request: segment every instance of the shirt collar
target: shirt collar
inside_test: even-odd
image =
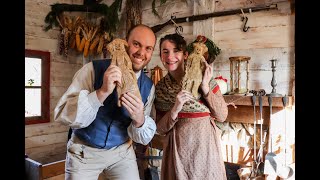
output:
[[[137,72],[135,72],[136,76],[136,77],[138,80],[141,74],[141,70]]]

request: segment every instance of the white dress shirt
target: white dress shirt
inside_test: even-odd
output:
[[[54,120],[62,123],[69,126],[74,129],[83,128],[89,126],[94,120],[99,109],[99,107],[104,106],[98,99],[96,92],[94,89],[94,74],[93,63],[89,62],[83,66],[80,70],[78,70],[74,76],[71,84],[67,90],[63,95],[57,104],[54,110]],[[156,129],[156,125],[154,120],[150,116],[151,111],[154,99],[155,88],[153,84],[146,103],[144,107],[145,122],[141,127],[137,128],[131,123],[127,129],[129,137],[135,142],[140,143],[145,145],[149,143],[153,137],[155,133]],[[141,71],[136,73],[137,79],[140,77]]]

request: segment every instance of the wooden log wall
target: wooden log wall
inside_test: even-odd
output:
[[[68,127],[62,125],[53,121],[53,111],[59,99],[66,90],[70,83],[75,72],[82,66],[83,58],[74,53],[70,52],[68,58],[59,55],[58,40],[60,32],[59,28],[54,28],[46,32],[42,29],[46,26],[44,20],[46,15],[51,11],[51,4],[60,2],[54,2],[47,0],[40,0],[36,1],[30,0],[26,0],[25,5],[25,49],[47,51],[51,53],[50,72],[50,123],[37,124],[33,125],[25,125],[25,153],[31,158],[43,164],[63,159],[65,158]],[[83,0],[67,0],[62,3],[67,3],[82,4]]]
[[[53,121],[53,111],[58,101],[62,95],[67,89],[71,82],[74,75],[84,64],[89,62],[90,59],[99,59],[103,57],[95,57],[89,56],[85,58],[74,51],[70,51],[67,58],[63,56],[59,55],[59,42],[58,38],[61,31],[57,26],[47,32],[42,29],[46,26],[44,21],[45,17],[51,10],[51,5],[56,3],[77,4],[83,4],[83,0],[61,0],[57,1],[43,0],[39,0],[35,1],[31,0],[25,0],[25,47],[26,49],[47,51],[51,53],[50,72],[50,123],[30,125],[25,125],[25,153],[32,159],[44,164],[64,159],[65,158],[68,127],[60,124]],[[118,37],[125,38],[125,27],[122,23],[119,28]],[[67,15],[74,16],[78,15],[85,16],[84,12],[63,12]],[[105,0],[100,3],[104,3],[110,6],[115,0]],[[124,13],[120,13],[121,22],[124,22]],[[123,1],[122,10],[125,8],[125,1]]]
[[[170,20],[172,14],[178,18],[201,14],[197,10],[200,8],[204,10],[202,14],[206,14],[213,6],[214,12],[238,9],[252,7],[266,6],[272,3],[278,3],[279,10],[272,10],[247,13],[249,30],[246,32],[242,32],[243,24],[241,20],[242,14],[211,18],[212,20],[205,20],[204,24],[197,22],[187,22],[179,24],[184,28],[181,33],[189,43],[193,41],[199,33],[207,36],[211,39],[221,48],[222,52],[217,58],[214,63],[214,71],[217,76],[219,72],[224,77],[230,80],[230,69],[229,57],[236,56],[247,56],[251,57],[249,69],[249,88],[254,90],[263,89],[269,94],[272,89],[271,83],[272,77],[272,72],[270,60],[274,58],[278,59],[275,76],[277,83],[276,89],[278,94],[294,96],[295,80],[295,50],[294,39],[295,15],[292,11],[290,1],[280,0],[267,0],[263,1],[259,0],[248,1],[244,0],[228,1],[206,1],[200,0],[192,1],[175,0],[169,1],[162,5],[158,1],[157,10],[161,18],[155,17],[152,12],[151,5],[145,3],[143,7],[142,22],[152,27]],[[274,114],[271,126],[270,122],[269,107],[264,107],[263,119],[265,119],[265,125],[269,127],[269,133],[272,133],[273,138],[277,140],[277,144],[273,144],[273,148],[277,154],[283,154],[285,146],[289,146],[287,156],[288,163],[294,162],[294,131],[295,127],[294,106],[288,111],[287,119],[283,117],[286,111],[283,111],[281,107],[274,108]],[[253,159],[242,159],[244,154],[248,152],[250,148],[244,148],[232,142],[228,142],[222,141],[223,144],[224,160],[229,162],[242,163]],[[248,105],[241,105],[236,109],[229,107],[229,115],[226,122],[249,123],[253,122],[253,113],[252,106]],[[156,66],[162,67],[165,76],[166,72],[160,60],[159,49],[159,39],[169,33],[175,33],[175,28],[172,24],[165,27],[157,33],[158,41],[151,61],[147,68],[152,69]],[[286,129],[287,135],[287,144],[284,144],[284,129]],[[204,28],[211,27],[214,29],[211,32]],[[284,127],[284,121],[288,123]],[[294,97],[292,103],[294,105]],[[267,151],[271,150],[267,147]]]
[[[271,83],[272,75],[270,59],[274,58],[278,59],[277,69],[275,75],[277,82],[276,91],[284,95],[292,95],[294,92],[294,74],[295,70],[294,45],[294,37],[295,15],[290,11],[291,9],[289,1],[280,0],[250,1],[243,0],[231,1],[220,1],[215,1],[215,12],[252,7],[265,6],[278,2],[280,10],[273,10],[248,13],[246,15],[249,19],[247,25],[251,28],[246,32],[242,32],[243,23],[241,20],[241,14],[213,18],[214,36],[209,37],[222,49],[222,53],[218,56],[214,63],[214,72],[218,75],[219,71],[224,78],[230,79],[229,64],[229,57],[234,56],[251,56],[249,71],[249,89],[265,89],[268,94],[272,89]],[[205,1],[190,1],[176,0],[174,1],[168,1],[160,7],[158,1],[157,8],[161,18],[159,18],[153,15],[150,3],[144,3],[143,7],[142,22],[150,26],[158,25],[170,20],[171,15],[178,17],[185,17],[194,15],[194,6],[199,6]],[[197,36],[193,31],[202,32],[196,28],[192,22],[177,24],[183,26],[183,32],[181,33],[190,44]],[[148,69],[151,69],[158,65],[163,68],[159,54],[159,42],[158,42]],[[170,24],[157,33],[158,40],[166,34],[175,32],[175,27]],[[205,34],[205,30],[201,31]]]
[[[295,14],[276,10],[269,11],[253,12],[247,15],[250,28],[247,32],[242,32],[242,26],[241,15],[234,15],[212,18],[212,26],[205,26],[213,28],[211,38],[223,51],[217,58],[214,63],[214,69],[215,73],[220,72],[225,78],[230,79],[229,66],[229,57],[241,55],[250,56],[250,74],[249,89],[265,89],[268,94],[272,88],[270,84],[272,75],[270,59],[277,58],[278,62],[276,74],[277,86],[276,88],[278,93],[290,95],[294,95],[294,74],[295,70],[294,43]],[[63,159],[65,156],[68,127],[53,122],[53,110],[62,94],[64,93],[71,82],[72,78],[76,71],[89,61],[80,55],[72,53],[66,58],[58,54],[58,36],[60,32],[59,28],[55,28],[46,32],[43,29],[45,25],[44,18],[51,9],[52,1],[46,0],[26,0],[25,5],[25,43],[26,49],[42,50],[51,52],[50,89],[50,109],[51,119],[50,123],[34,125],[29,125],[25,127],[25,150],[29,157],[42,163],[46,163]],[[152,12],[151,1],[147,0],[142,0],[142,22],[150,26],[154,26],[168,21],[172,15],[179,17],[185,17],[200,14],[194,7],[201,7],[204,2],[207,3],[211,1],[195,0],[169,0],[160,7],[160,1],[156,1],[156,8],[159,13],[161,18],[156,17]],[[249,7],[255,7],[261,5],[268,5],[273,2],[287,2],[282,0],[268,0],[262,1],[258,0],[250,1],[242,0],[230,1],[212,1],[213,5],[215,12]],[[158,38],[151,62],[147,67],[149,70],[158,65],[163,68],[159,55],[159,39],[166,34],[175,32],[175,26],[167,26],[156,34]],[[202,26],[197,29],[194,22],[178,24],[184,27],[182,34],[188,43],[194,40],[199,32],[206,33],[200,29]],[[125,38],[125,15],[122,10],[120,17],[121,24],[119,28],[118,37]],[[53,2],[56,3],[82,4],[83,0],[66,0]],[[105,0],[101,3],[111,4],[114,0]],[[290,6],[288,3],[283,5],[289,10]],[[123,1],[122,9],[125,9],[125,1]]]

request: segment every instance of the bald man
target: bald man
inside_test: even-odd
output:
[[[127,38],[128,45],[127,52],[132,62],[133,69],[138,80],[138,85],[142,99],[129,92],[121,96],[121,107],[117,106],[116,82],[121,82],[122,75],[119,67],[110,64],[111,59],[95,60],[86,64],[75,74],[72,83],[56,105],[54,112],[54,120],[72,128],[72,137],[68,140],[67,149],[65,176],[65,180],[97,180],[100,173],[106,176],[107,179],[118,180],[140,180],[139,175],[135,152],[132,144],[133,142],[146,145],[150,142],[156,131],[156,126],[154,121],[150,116],[151,109],[154,99],[154,86],[152,80],[142,72],[143,68],[150,62],[156,41],[156,36],[150,27],[141,24],[133,27],[128,33]]]

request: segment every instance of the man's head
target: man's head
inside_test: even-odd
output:
[[[135,26],[130,29],[127,35],[127,37],[128,47],[127,52],[132,62],[133,70],[136,72],[141,70],[150,62],[154,49],[156,42],[156,36],[150,27],[141,24]]]

